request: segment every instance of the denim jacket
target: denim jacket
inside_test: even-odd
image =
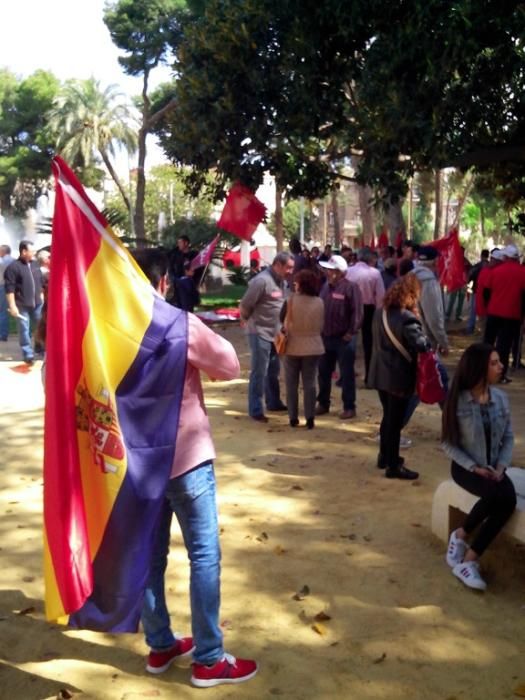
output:
[[[502,465],[506,467],[510,465],[514,440],[511,424],[509,403],[506,394],[499,389],[490,388],[488,408],[490,417],[491,431],[491,447],[490,464],[487,464],[487,455],[485,435],[481,414],[480,405],[474,400],[470,391],[462,391],[459,397],[457,409],[460,437],[460,446],[454,446],[446,442],[442,442],[442,447],[449,458],[466,469],[471,471],[476,466],[484,467]]]

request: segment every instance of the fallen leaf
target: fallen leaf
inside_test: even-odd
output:
[[[519,685],[515,688],[513,692],[515,696],[521,697],[525,697],[525,683]]]
[[[383,653],[380,657],[376,658],[373,662],[373,664],[378,664],[383,662],[386,658],[386,653]]]
[[[292,490],[303,491],[304,489],[303,487],[297,484],[291,487]]]
[[[266,532],[262,532],[259,536],[255,538],[256,540],[261,542],[266,541],[270,538]]]
[[[23,582],[33,582],[35,579],[35,577],[30,576],[26,576],[22,578]]]
[[[64,688],[65,689],[60,689],[57,695],[57,700],[69,700],[73,698],[73,694],[68,690]]]
[[[423,526],[419,523],[411,523],[411,524],[412,527],[419,528]]]
[[[301,590],[296,593],[292,596],[292,599],[299,601],[303,600],[304,598],[310,594],[310,590],[308,585],[304,585]]]
[[[232,621],[228,620],[225,620],[220,623],[220,627],[224,629],[228,629],[229,630],[233,628],[233,624]]]
[[[314,618],[315,621],[320,622],[327,621],[332,619],[330,615],[327,614],[323,611],[321,611],[315,615]]]
[[[374,539],[370,536],[366,535],[363,537],[364,541],[369,542],[370,542]]]
[[[412,481],[411,484],[412,487],[418,487],[422,484],[418,481]]]
[[[36,611],[34,606],[30,606],[28,607],[23,609],[17,612],[17,615],[27,615]]]
[[[340,535],[340,539],[341,538],[352,540],[354,540],[356,539],[356,535],[352,533],[348,535]]]
[[[325,626],[319,623],[315,623],[312,625],[312,629],[318,634],[322,636],[324,636],[327,634],[327,630]]]
[[[280,545],[278,545],[274,548],[274,552],[278,555],[282,555],[286,553],[288,551]]]

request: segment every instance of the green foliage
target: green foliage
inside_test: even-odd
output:
[[[229,180],[239,180],[254,188],[261,183],[263,172],[268,170],[293,197],[304,195],[310,198],[325,195],[352,154],[360,152],[357,181],[369,184],[395,204],[407,191],[407,180],[417,170],[454,165],[487,168],[504,159],[522,163],[525,158],[523,150],[525,13],[522,3],[505,0],[476,3],[469,0],[410,0],[395,4],[388,0],[364,1],[265,0],[213,0],[190,3],[195,12],[185,29],[183,44],[176,48],[177,110],[157,128],[166,152],[173,161],[193,166],[189,183],[194,193],[204,187],[203,175],[213,168],[216,174],[215,195],[220,197]]]
[[[46,117],[59,88],[59,82],[53,74],[39,70],[22,80],[6,69],[0,69],[0,207],[4,215],[21,214],[28,206],[33,204],[40,188],[49,176],[55,138]]]
[[[135,150],[137,142],[137,125],[130,105],[126,103],[125,97],[114,84],[103,88],[98,80],[91,78],[86,80],[70,80],[66,82],[55,101],[49,116],[50,126],[57,135],[57,149],[72,166],[85,184],[101,188],[104,172],[99,166],[103,163],[120,190],[127,208],[131,208],[129,202],[111,162],[111,158],[115,158],[117,148],[122,148],[131,153]]]
[[[232,266],[228,268],[228,279],[232,285],[243,286],[247,286],[250,271],[249,268],[241,266]]]
[[[300,238],[301,204],[301,202],[297,200],[287,201],[283,208],[283,226],[284,238],[288,240],[294,237]],[[309,238],[311,226],[311,214],[310,210],[304,202],[303,206],[304,210],[304,233],[305,239]],[[275,235],[275,215],[272,214],[268,227],[269,231]]]

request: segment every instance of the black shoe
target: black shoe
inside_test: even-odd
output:
[[[265,415],[261,414],[262,415],[252,416],[251,415],[252,420],[259,422],[266,423],[268,423],[268,419],[269,420]]]
[[[314,418],[308,418],[306,421],[306,426],[309,431],[315,427]]]
[[[329,413],[329,408],[318,404],[315,411],[315,415],[320,416],[320,415],[324,415]]]
[[[380,453],[378,453],[377,462],[377,468],[380,469],[386,469],[387,465],[383,458],[383,455]],[[403,457],[399,457],[398,466],[400,467],[404,466],[405,460]]]
[[[267,405],[267,411],[272,412],[286,412],[287,410],[287,406],[283,403],[280,404],[276,406],[278,407],[268,407]]]
[[[415,471],[410,470],[403,466],[399,466],[395,468],[387,467],[385,471],[385,477],[391,479],[410,480],[414,480],[419,477],[419,473]]]
[[[290,419],[289,423],[291,427],[293,427],[294,428],[299,426],[299,420],[297,419]]]
[[[34,365],[34,358],[27,358],[29,359],[25,359],[24,361],[27,366],[31,366]]]

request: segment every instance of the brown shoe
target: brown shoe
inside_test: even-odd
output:
[[[356,415],[356,411],[352,409],[348,409],[340,412],[339,417],[341,420],[354,419]]]
[[[261,414],[262,415],[252,416],[251,415],[252,420],[263,423],[268,423],[269,420],[265,415]]]

